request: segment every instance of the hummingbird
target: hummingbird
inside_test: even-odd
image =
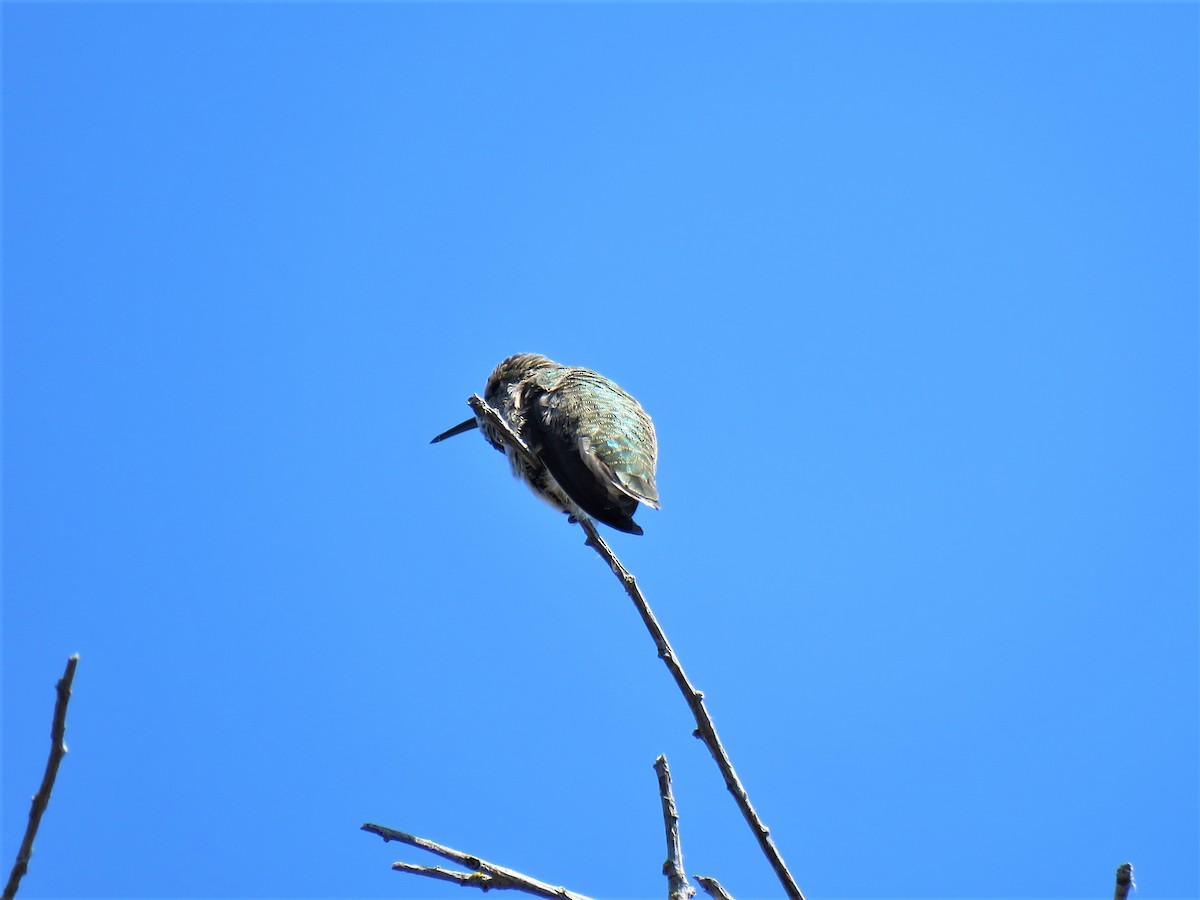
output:
[[[644,530],[631,518],[640,503],[660,508],[655,482],[657,445],[653,422],[637,401],[612,381],[587,368],[563,366],[541,355],[525,353],[509,356],[496,366],[487,381],[483,399],[501,415],[530,450],[538,464],[532,465],[504,441],[504,435],[479,417],[471,418],[433,438],[431,444],[478,427],[490,445],[507,456],[514,475],[525,482],[541,499],[568,515],[570,522],[590,518],[626,533],[641,535]]]

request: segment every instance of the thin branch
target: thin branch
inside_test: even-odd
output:
[[[635,579],[624,567],[590,521],[585,520],[580,523],[588,536],[587,541],[608,564],[633,601],[663,660],[688,704],[697,723],[696,735],[705,743],[718,767],[730,792],[789,898],[793,900],[805,900],[802,893],[770,835],[769,830],[757,813],[717,733],[714,723],[703,702],[704,696],[689,680]]]
[[[392,870],[420,875],[457,884],[461,886],[475,886],[485,891],[494,886],[490,877],[477,872],[465,873],[443,868],[439,866],[423,866],[401,862],[392,863]]]
[[[1127,900],[1131,889],[1136,890],[1133,875],[1133,867],[1131,863],[1127,862],[1120,865],[1116,871],[1116,883],[1114,895],[1114,900]]]
[[[660,755],[653,764],[657,774],[667,844],[667,858],[663,865],[663,872],[668,881],[668,900],[689,900],[697,894],[696,889],[690,885],[683,867],[681,843],[679,833],[679,817],[673,794],[670,771],[665,755]]]
[[[704,876],[696,875],[695,879],[713,900],[733,900],[733,898],[723,887],[717,879]]]
[[[729,790],[790,900],[805,900],[803,895],[770,835],[769,830],[758,815],[720,740],[711,717],[704,706],[702,693],[692,685],[633,576],[626,569],[599,534],[591,520],[583,519],[579,523],[587,535],[586,544],[592,546],[609,566],[633,601],[663,660],[693,713],[697,726],[695,733],[706,745],[718,766]],[[537,468],[541,465],[502,416],[477,395],[472,395],[467,402],[477,415],[486,419],[527,462]]]
[[[72,685],[79,656],[75,654],[69,657],[64,674],[56,686],[56,699],[51,728],[51,749],[40,787],[32,799],[28,822],[25,833],[3,894],[3,900],[12,900],[16,895],[21,880],[26,873],[33,850],[34,841],[53,789],[61,760],[67,751],[65,740],[67,706],[71,696]]]
[[[361,830],[379,835],[384,841],[397,841],[427,851],[468,868],[470,872],[464,873],[438,867],[428,867],[399,862],[393,864],[393,870],[454,882],[462,886],[473,886],[485,891],[493,889],[512,889],[551,900],[592,900],[587,897],[560,886],[554,886],[507,868],[489,862],[480,858],[418,836],[366,822]]]
[[[468,400],[468,404],[476,415],[488,420],[505,438],[506,442],[511,444],[523,458],[529,464],[536,469],[543,467],[522,440],[503,417],[482,398],[474,393]]]

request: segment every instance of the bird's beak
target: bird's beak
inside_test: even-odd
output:
[[[478,423],[475,418],[471,418],[457,425],[433,438],[430,443],[437,443],[447,438],[452,437],[477,427]]]

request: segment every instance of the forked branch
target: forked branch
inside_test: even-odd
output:
[[[428,851],[467,868],[470,872],[461,872],[436,866],[423,866],[400,862],[393,863],[394,870],[478,888],[483,891],[495,889],[513,889],[550,900],[592,900],[587,897],[558,886],[554,886],[502,866],[491,863],[478,857],[420,837],[371,823],[361,825],[362,830],[378,835],[385,841],[396,841]]]

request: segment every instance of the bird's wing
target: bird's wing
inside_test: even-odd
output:
[[[587,506],[573,492],[609,495],[609,502],[624,507],[631,513],[639,500],[658,509],[659,501],[654,479],[657,449],[653,423],[635,400],[610,381],[588,370],[576,369],[554,380],[549,390],[542,390],[532,408],[540,429],[561,437],[556,441],[544,441],[542,445],[556,448],[547,454],[546,463],[552,474],[586,512]]]

